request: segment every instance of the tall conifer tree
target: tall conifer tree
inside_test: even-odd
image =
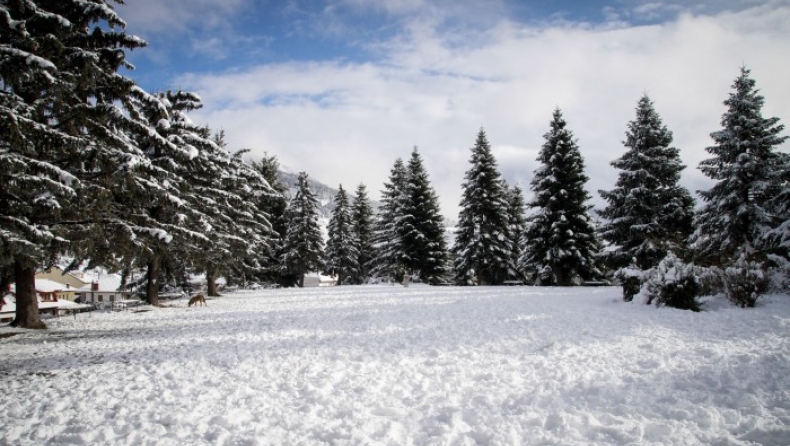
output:
[[[778,124],[779,118],[762,118],[764,99],[757,89],[748,69],[742,66],[741,73],[732,86],[733,91],[724,103],[727,108],[721,119],[722,129],[711,134],[715,144],[705,149],[714,157],[701,161],[699,168],[708,177],[717,181],[711,189],[699,192],[704,202],[694,221],[696,229],[691,238],[697,259],[704,264],[723,266],[742,256],[752,261],[763,262],[772,250],[763,245],[766,235],[783,223],[772,200],[782,194],[782,177],[786,179],[787,155],[776,150],[786,140],[787,136],[779,136],[785,126]]]
[[[601,273],[596,264],[596,255],[599,249],[594,228],[588,213],[590,206],[585,204],[590,197],[585,188],[588,178],[584,173],[584,162],[572,133],[567,128],[560,109],[554,109],[550,132],[544,135],[545,140],[538,158],[541,165],[535,172],[531,185],[535,198],[528,205],[537,211],[529,216],[526,242],[521,263],[523,270],[535,277],[540,284],[567,286],[582,281],[598,278]]]
[[[455,256],[454,269],[456,281],[461,284],[498,285],[516,275],[516,269],[512,259],[513,249],[511,235],[509,234],[508,197],[489,143],[482,128],[477,136],[470,160],[471,168],[466,172],[462,192],[461,207],[454,245],[452,251]]]
[[[283,252],[281,270],[283,274],[295,276],[298,287],[304,287],[304,274],[314,271],[318,272],[322,270],[324,265],[324,244],[318,220],[318,200],[308,186],[308,177],[305,172],[301,172],[298,177],[298,188],[295,195],[291,200],[287,210],[288,226],[283,243]]]
[[[508,197],[508,208],[509,232],[513,249],[511,257],[514,265],[518,266],[522,253],[522,248],[526,242],[526,232],[527,224],[525,210],[525,203],[521,189],[517,186],[507,187]],[[517,268],[516,274],[511,279],[521,282],[525,282],[527,278],[523,271]]]
[[[367,195],[367,190],[364,184],[360,183],[357,188],[355,196],[353,200],[351,214],[354,240],[358,256],[357,260],[358,268],[354,275],[350,279],[351,283],[360,284],[364,283],[369,279],[370,275],[371,262],[374,258],[373,231],[374,218],[372,207]]]
[[[408,172],[401,158],[397,158],[391,170],[389,182],[385,183],[380,206],[377,213],[373,239],[376,255],[371,264],[371,276],[399,281],[406,272],[407,268],[400,227],[402,212],[401,208],[405,191]]]
[[[440,212],[438,197],[432,187],[419,152],[415,146],[407,167],[407,178],[400,208],[400,217],[398,223],[407,272],[411,274],[418,275],[421,281],[427,283],[438,283],[446,272],[447,251],[444,230],[443,218]]]
[[[254,207],[259,198],[274,192],[257,170],[243,160],[244,150],[232,154],[226,151],[223,132],[211,137],[207,127],[203,136],[209,136],[207,140],[196,140],[192,143],[200,150],[189,166],[188,182],[191,192],[184,197],[196,208],[200,210],[204,218],[194,230],[203,230],[208,223],[212,230],[204,232],[208,241],[198,243],[196,251],[192,252],[191,262],[206,274],[207,294],[217,297],[216,278],[232,272],[238,273],[248,268],[260,269],[258,261],[268,247],[271,234],[271,226],[267,214]]]
[[[328,226],[328,237],[325,254],[325,268],[328,273],[336,275],[338,284],[350,283],[350,279],[359,275],[359,255],[355,241],[353,229],[353,223],[347,193],[341,184],[335,197],[335,205]]]
[[[679,149],[672,147],[672,134],[662,122],[649,97],[645,94],[639,101],[636,110],[636,119],[628,123],[626,139],[623,143],[628,150],[610,165],[620,170],[616,186],[612,191],[598,191],[608,204],[599,214],[606,220],[600,231],[601,236],[610,243],[613,248],[607,252],[607,261],[611,267],[616,268],[635,266],[641,270],[647,270],[654,267],[671,251],[680,257],[686,252],[686,241],[691,232],[694,202],[689,192],[678,184],[681,172],[686,167],[680,162]]]
[[[280,166],[276,156],[265,154],[260,161],[252,163],[253,168],[259,172],[275,192],[260,197],[259,207],[268,213],[272,228],[272,239],[269,247],[261,260],[264,269],[259,275],[263,280],[278,283],[285,286],[294,284],[283,280],[280,274],[279,268],[283,242],[287,228],[286,210],[288,205],[287,194],[288,188],[283,182],[280,176]]]
[[[145,46],[145,42],[124,32],[125,23],[114,11],[109,1],[31,0],[27,1],[5,1],[0,4],[0,82],[3,92],[0,96],[0,204],[0,266],[13,267],[17,286],[17,312],[14,325],[31,328],[45,327],[40,319],[34,291],[34,271],[55,256],[70,239],[76,241],[93,227],[100,225],[117,227],[118,220],[107,213],[107,202],[113,193],[107,189],[122,183],[121,178],[132,175],[146,160],[128,140],[124,130],[135,129],[146,132],[151,129],[138,120],[130,100],[135,95],[145,95],[131,80],[117,73],[121,66],[130,66],[125,60],[125,51]],[[88,186],[92,186],[90,193],[83,193]]]

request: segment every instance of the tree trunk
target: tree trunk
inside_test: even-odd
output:
[[[304,281],[305,273],[304,271],[300,271],[298,274],[297,281],[299,287],[302,288],[304,287]]]
[[[146,292],[148,303],[152,305],[159,305],[158,291],[159,287],[158,282],[160,270],[160,261],[159,257],[155,257],[149,261],[147,265],[147,279]]]
[[[46,325],[41,320],[38,305],[38,301],[35,290],[35,269],[32,267],[22,266],[19,262],[15,262],[14,268],[16,287],[16,316],[11,325],[16,327],[34,329],[45,329]]]
[[[558,267],[556,269],[555,267],[556,286],[567,286],[570,285],[566,283],[566,280],[565,271]]]
[[[213,297],[219,297],[220,295],[217,288],[216,277],[216,272],[210,269],[207,269],[206,274],[207,288],[207,292],[208,296]]]

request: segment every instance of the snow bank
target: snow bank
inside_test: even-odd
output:
[[[0,444],[217,445],[339,444],[428,445],[614,444],[717,445],[787,444],[790,437],[790,297],[770,295],[756,309],[742,310],[717,302],[701,313],[622,303],[619,288],[576,289],[525,287],[492,288],[345,286],[330,288],[269,290],[208,300],[208,307],[186,308],[186,301],[177,301],[174,307],[141,312],[93,313],[47,321],[50,331],[21,332],[2,327],[0,342],[0,414]]]

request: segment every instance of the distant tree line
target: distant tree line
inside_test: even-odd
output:
[[[698,294],[722,292],[740,306],[753,306],[758,297],[787,278],[790,267],[790,157],[777,149],[786,139],[777,118],[762,118],[763,98],[744,67],[725,103],[721,130],[712,133],[711,158],[699,164],[704,174],[718,182],[708,191],[699,191],[704,203],[696,213],[690,193],[678,184],[683,167],[671,136],[647,95],[638,100],[636,119],[627,124],[624,155],[611,163],[620,173],[614,189],[599,192],[608,204],[600,213],[600,226],[591,218],[584,163],[578,144],[558,108],[553,112],[530,187],[533,198],[526,204],[521,190],[503,180],[483,129],[478,132],[464,180],[458,225],[450,240],[423,159],[416,147],[407,162],[396,159],[375,213],[363,184],[350,197],[341,185],[324,241],[316,211],[317,201],[302,172],[293,198],[278,177],[279,165],[274,155],[249,163],[244,160],[245,150],[228,151],[223,132],[194,124],[187,115],[202,105],[198,95],[186,91],[147,92],[121,73],[126,52],[144,47],[146,42],[127,33],[109,0],[0,1],[0,286],[16,283],[17,313],[13,325],[42,329],[34,287],[34,274],[64,256],[73,259],[72,268],[86,264],[130,273],[142,269],[146,275],[136,284],[150,304],[157,304],[163,283],[183,283],[188,273],[205,273],[209,294],[217,295],[216,278],[268,281],[285,286],[302,285],[306,272],[333,273],[342,285],[409,278],[431,284],[498,285],[513,283],[568,286],[614,278],[622,285],[626,301],[643,291],[650,302],[696,310]]]
[[[364,248],[355,242],[354,219],[346,224],[351,231],[337,229],[345,223],[345,194],[339,197],[330,230],[329,270],[349,272],[346,283],[359,283],[371,280],[399,280],[405,274],[428,283],[451,283],[461,285],[499,285],[513,283],[570,286],[611,279],[621,284],[626,302],[642,291],[647,302],[699,311],[698,295],[724,293],[735,305],[753,307],[759,296],[772,289],[787,289],[790,264],[790,155],[778,149],[786,140],[777,118],[762,118],[763,100],[748,69],[743,67],[726,102],[720,130],[710,134],[715,144],[705,149],[713,156],[699,164],[703,173],[718,182],[708,191],[698,191],[704,203],[696,213],[694,198],[679,182],[683,168],[678,149],[672,146],[673,138],[646,94],[638,100],[635,119],[627,124],[624,155],[610,163],[620,172],[614,189],[598,191],[608,204],[598,212],[601,224],[591,219],[584,164],[577,142],[558,108],[554,112],[537,161],[541,162],[530,183],[533,199],[525,205],[521,189],[502,180],[484,130],[478,132],[463,185],[460,213],[452,247],[447,248],[436,197],[416,147],[407,166],[398,158],[384,187],[371,242],[366,234]],[[344,251],[337,248],[344,243],[350,247]]]

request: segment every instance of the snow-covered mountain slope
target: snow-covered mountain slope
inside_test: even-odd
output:
[[[319,202],[319,206],[318,213],[320,218],[328,221],[334,208],[334,201],[338,190],[323,183],[309,176],[308,177],[308,185],[315,195]],[[298,189],[298,173],[293,173],[281,170],[280,177],[284,184],[288,187],[289,197],[293,197]],[[349,186],[343,187],[352,195],[354,190],[349,191]]]
[[[565,445],[781,445],[790,437],[790,344],[786,341],[790,320],[790,296],[767,296],[756,309],[742,310],[714,298],[702,314],[621,302],[619,288],[463,287],[371,286],[272,290],[209,300],[206,307],[188,308],[184,299],[171,308],[142,307],[144,312],[95,313],[49,320],[50,331],[24,331],[0,327],[0,414],[0,443],[19,445],[55,444],[270,445],[293,444],[490,445],[560,444]]]

